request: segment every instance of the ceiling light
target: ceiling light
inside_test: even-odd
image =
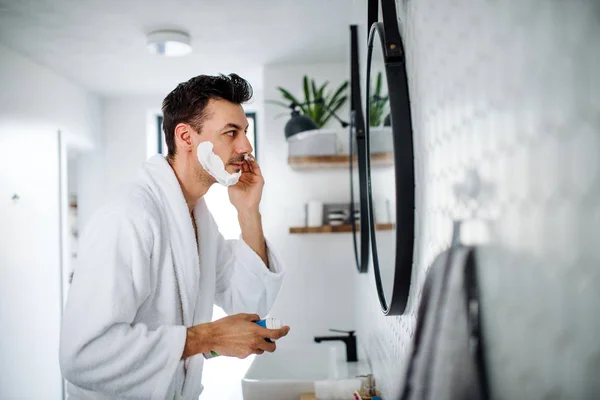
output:
[[[156,54],[170,57],[181,56],[191,53],[192,48],[190,44],[190,36],[185,32],[169,30],[161,30],[159,31],[155,31],[148,34],[148,42],[147,46],[148,50],[151,54]]]

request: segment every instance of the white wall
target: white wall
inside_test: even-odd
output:
[[[156,130],[146,124],[155,121],[155,115],[159,112],[164,96],[158,95],[154,96],[133,96],[104,99],[104,121],[105,149],[105,170],[108,194],[134,177],[141,164],[149,158],[147,142],[156,144]],[[155,146],[152,155],[157,151]]]
[[[415,2],[397,1],[407,55],[415,139],[417,183],[417,218],[414,269],[414,285],[406,317],[385,317],[380,313],[371,272],[357,278],[359,339],[368,350],[377,380],[387,398],[397,398],[411,344],[417,300],[427,270],[437,253],[449,247],[451,220],[458,210],[451,191],[453,184],[461,180],[468,169],[476,170],[490,190],[488,198],[480,203],[480,215],[492,217],[483,224],[485,230],[472,238],[486,244],[478,259],[482,281],[484,329],[492,394],[495,399],[572,398],[579,399],[596,398],[599,391],[600,345],[598,341],[600,305],[600,252],[597,243],[600,232],[600,170],[598,162],[600,151],[600,78],[596,71],[600,61],[598,7],[588,2],[550,2],[534,0],[521,2],[439,1],[430,0]]]
[[[35,63],[6,47],[0,44],[0,83],[2,87],[2,94],[0,98],[0,118],[4,121],[15,121],[41,125],[48,125],[63,131],[65,138],[71,146],[86,148],[90,148],[99,142],[100,132],[99,126],[100,120],[100,99],[44,67]]]
[[[289,226],[304,226],[304,203],[313,199],[328,202],[349,202],[349,176],[348,169],[298,172],[291,170],[287,162],[287,145],[284,134],[284,127],[289,117],[275,119],[276,115],[287,111],[281,107],[265,104],[265,136],[261,143],[264,157],[261,162],[266,184],[262,204],[262,210],[265,233],[285,262],[287,269],[286,280],[271,315],[281,319],[293,328],[284,343],[313,343],[313,336],[327,334],[329,328],[352,330],[356,328],[354,318],[355,297],[353,279],[355,270],[352,248],[351,234],[289,235]],[[330,79],[330,87],[334,88],[349,78],[349,64],[319,64],[321,65],[269,66],[265,67],[265,99],[281,100],[276,87],[281,86],[302,97],[302,78],[304,74],[316,79],[318,83]],[[338,113],[343,120],[348,118],[348,107]],[[337,125],[332,121],[332,128]]]
[[[79,154],[77,161],[78,213],[78,224],[80,232],[85,229],[87,223],[96,209],[106,201],[108,196],[122,185],[134,178],[140,165],[156,152],[156,116],[160,111],[161,104],[164,96],[158,95],[145,95],[143,96],[128,96],[116,98],[103,98],[102,105],[101,122],[98,126],[102,129],[100,142],[91,150]]]
[[[62,398],[62,383],[58,361],[58,342],[61,308],[61,238],[60,221],[66,222],[66,213],[61,214],[60,205],[66,211],[64,186],[59,186],[59,173],[66,160],[59,160],[58,130],[63,131],[65,144],[61,150],[63,155],[66,147],[88,149],[99,143],[101,106],[99,99],[42,66],[0,45],[0,140],[4,153],[0,170],[0,210],[3,234],[0,239],[0,330],[0,341],[2,360],[0,367],[0,398]],[[17,204],[10,201],[13,193],[18,193],[21,199]],[[67,178],[62,170],[65,183]]]

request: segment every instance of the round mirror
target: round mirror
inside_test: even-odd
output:
[[[414,163],[409,96],[402,43],[396,26],[392,26],[389,32],[380,21],[372,25],[369,36],[367,57],[366,130],[367,173],[368,189],[370,239],[376,285],[381,306],[385,315],[398,315],[404,312],[408,298],[411,279],[414,235]]]
[[[350,184],[351,208],[353,232],[353,243],[357,269],[361,273],[368,272],[369,252],[368,203],[366,181],[366,145],[364,125],[364,119],[362,111],[362,102],[360,89],[357,29],[356,25],[351,25],[351,110],[349,135],[350,153]]]
[[[364,160],[365,156],[359,157],[358,155],[361,150],[364,155],[365,153],[364,135],[361,139],[357,140],[354,123],[352,122],[350,132],[350,150],[351,204],[351,213],[353,216],[353,243],[357,268],[360,273],[368,272],[369,251],[368,206],[366,183],[366,169]],[[363,160],[361,168],[359,158]],[[366,228],[361,229],[361,226]]]

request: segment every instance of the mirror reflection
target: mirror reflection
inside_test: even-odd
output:
[[[351,166],[351,201],[353,216],[353,222],[354,226],[353,231],[353,242],[355,250],[355,255],[357,266],[360,272],[361,249],[362,250],[360,223],[360,218],[361,214],[360,209],[360,187],[359,170],[357,152],[358,145],[356,137],[356,131],[353,123],[350,131],[351,159],[350,158]]]

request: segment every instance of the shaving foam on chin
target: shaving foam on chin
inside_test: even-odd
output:
[[[197,148],[197,154],[199,161],[204,169],[212,176],[216,179],[218,183],[224,186],[230,186],[234,185],[238,182],[241,175],[241,170],[236,173],[231,174],[225,170],[225,166],[221,158],[213,152],[213,145],[210,141],[206,141],[199,144]]]

